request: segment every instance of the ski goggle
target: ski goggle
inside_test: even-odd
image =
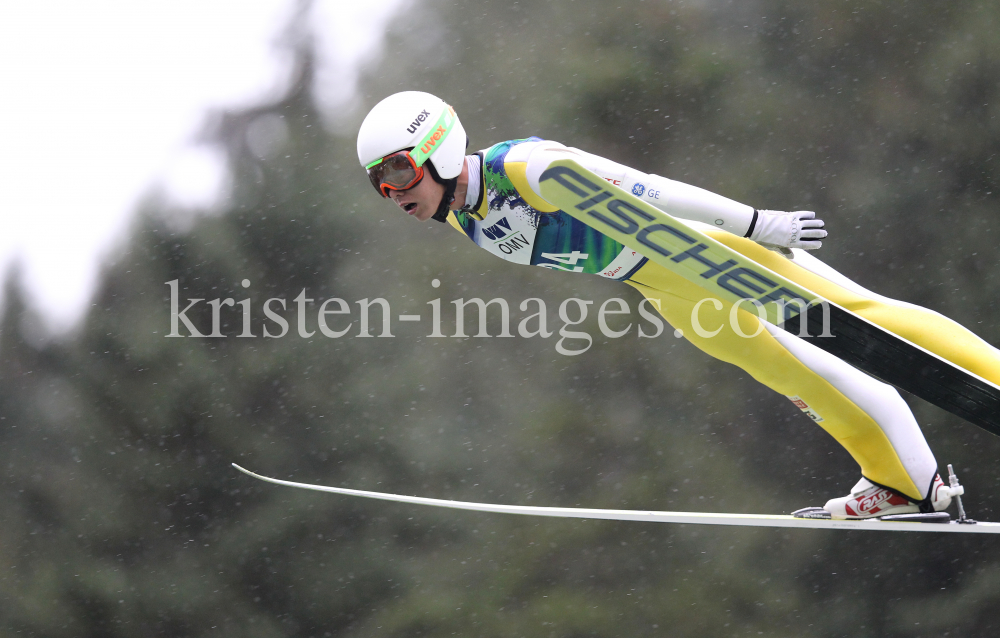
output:
[[[413,187],[424,177],[423,165],[434,151],[442,144],[452,130],[457,119],[453,108],[448,106],[422,140],[413,149],[392,153],[366,166],[369,178],[374,188],[384,197],[389,197],[389,190],[405,190]]]
[[[384,197],[389,197],[389,190],[406,190],[416,185],[423,178],[424,172],[423,167],[418,165],[409,152],[404,150],[386,156],[367,168],[369,179],[376,190]]]

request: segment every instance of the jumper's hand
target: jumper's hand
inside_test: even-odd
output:
[[[829,234],[823,229],[824,221],[815,218],[815,213],[811,211],[784,212],[765,210],[758,210],[758,217],[752,233],[749,238],[768,247],[797,248],[809,250],[815,250],[822,246],[821,240]]]

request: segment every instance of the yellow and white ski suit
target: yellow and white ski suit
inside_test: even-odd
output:
[[[500,154],[492,149],[466,159],[476,168],[466,204],[467,218],[461,213],[449,216],[449,221],[483,247],[510,261],[568,269],[539,261],[530,217],[517,207],[539,213],[564,215],[540,196],[539,177],[554,159],[569,158],[751,259],[876,324],[992,382],[1000,385],[1000,352],[963,327],[934,311],[884,297],[862,288],[805,251],[794,248],[790,258],[745,238],[754,218],[754,209],[701,189],[636,170],[557,143],[533,138],[507,143]],[[615,261],[625,266],[595,273],[629,283],[657,307],[664,318],[697,347],[715,358],[737,365],[766,386],[788,397],[852,454],[866,479],[919,503],[927,497],[938,465],[908,406],[894,388],[875,379],[812,344],[769,323],[741,307],[737,310],[738,326],[730,325],[731,302],[713,297],[701,287],[626,248],[634,257],[623,254]],[[493,236],[508,229],[509,220],[522,224],[524,250],[499,252]],[[692,325],[694,310],[702,335]]]

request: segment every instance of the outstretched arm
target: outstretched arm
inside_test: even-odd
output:
[[[534,151],[528,161],[527,178],[532,188],[538,191],[538,178],[553,159],[571,158],[616,185],[675,217],[705,223],[771,247],[814,249],[821,247],[821,239],[827,236],[822,220],[815,219],[815,213],[808,211],[786,212],[756,209],[703,189],[663,177],[645,173],[592,154],[553,142]]]

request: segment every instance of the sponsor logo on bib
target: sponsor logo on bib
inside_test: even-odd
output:
[[[506,217],[504,217],[497,221],[497,223],[491,226],[481,228],[484,235],[493,240],[498,240],[504,238],[511,231],[511,227]]]

